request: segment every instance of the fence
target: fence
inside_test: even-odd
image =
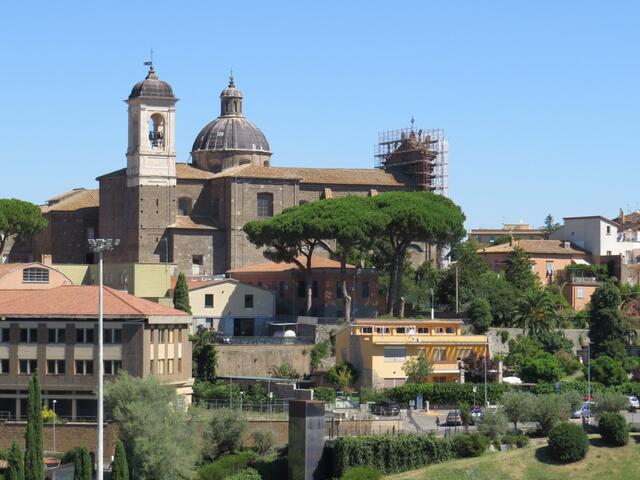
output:
[[[389,434],[393,435],[402,433],[403,429],[403,422],[398,416],[391,420],[381,420],[363,419],[343,420],[333,419],[325,421],[325,436],[331,439],[342,436],[375,435],[384,435]]]
[[[233,336],[225,337],[221,336],[216,339],[218,343],[226,344],[257,345],[261,344],[263,345],[267,344],[284,345],[292,345],[311,344],[315,343],[315,337],[286,337],[264,336]]]
[[[264,420],[273,419],[284,420],[288,419],[289,405],[287,401],[281,401],[254,403],[246,403],[238,400],[234,400],[230,402],[227,400],[214,399],[210,400],[201,400],[198,404],[209,409],[217,409],[226,408],[238,411],[250,419],[260,419]]]

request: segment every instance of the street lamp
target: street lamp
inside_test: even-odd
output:
[[[430,289],[431,297],[431,320],[434,320],[435,317],[434,312],[434,289],[432,288]]]
[[[57,400],[54,399],[52,402],[53,408],[53,449],[55,455],[56,451],[56,408]]]
[[[240,413],[242,413],[243,403],[243,398],[244,392],[242,391],[240,391]]]
[[[99,261],[99,308],[98,331],[98,400],[97,425],[98,429],[97,438],[97,480],[103,480],[104,466],[103,456],[104,446],[104,388],[103,383],[104,379],[103,342],[104,317],[103,292],[103,254],[112,250],[119,245],[120,239],[89,239],[88,242],[91,249],[94,253],[98,253]]]

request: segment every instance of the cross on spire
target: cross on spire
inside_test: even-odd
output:
[[[150,58],[149,60],[144,62],[144,65],[146,65],[150,67],[150,70],[153,70],[153,50],[151,47],[150,52]]]
[[[229,83],[229,87],[235,87],[233,73],[232,67],[230,70]]]

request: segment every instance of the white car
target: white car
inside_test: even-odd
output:
[[[571,417],[576,418],[591,417],[591,407],[594,403],[595,402],[591,402],[585,401],[580,409],[574,412],[573,413]]]
[[[640,408],[640,402],[637,397],[633,396],[627,396],[629,404],[628,407],[629,411],[635,411]]]

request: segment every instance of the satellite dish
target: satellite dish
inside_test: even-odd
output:
[[[286,338],[294,338],[296,337],[296,333],[292,330],[286,330],[283,335]]]

